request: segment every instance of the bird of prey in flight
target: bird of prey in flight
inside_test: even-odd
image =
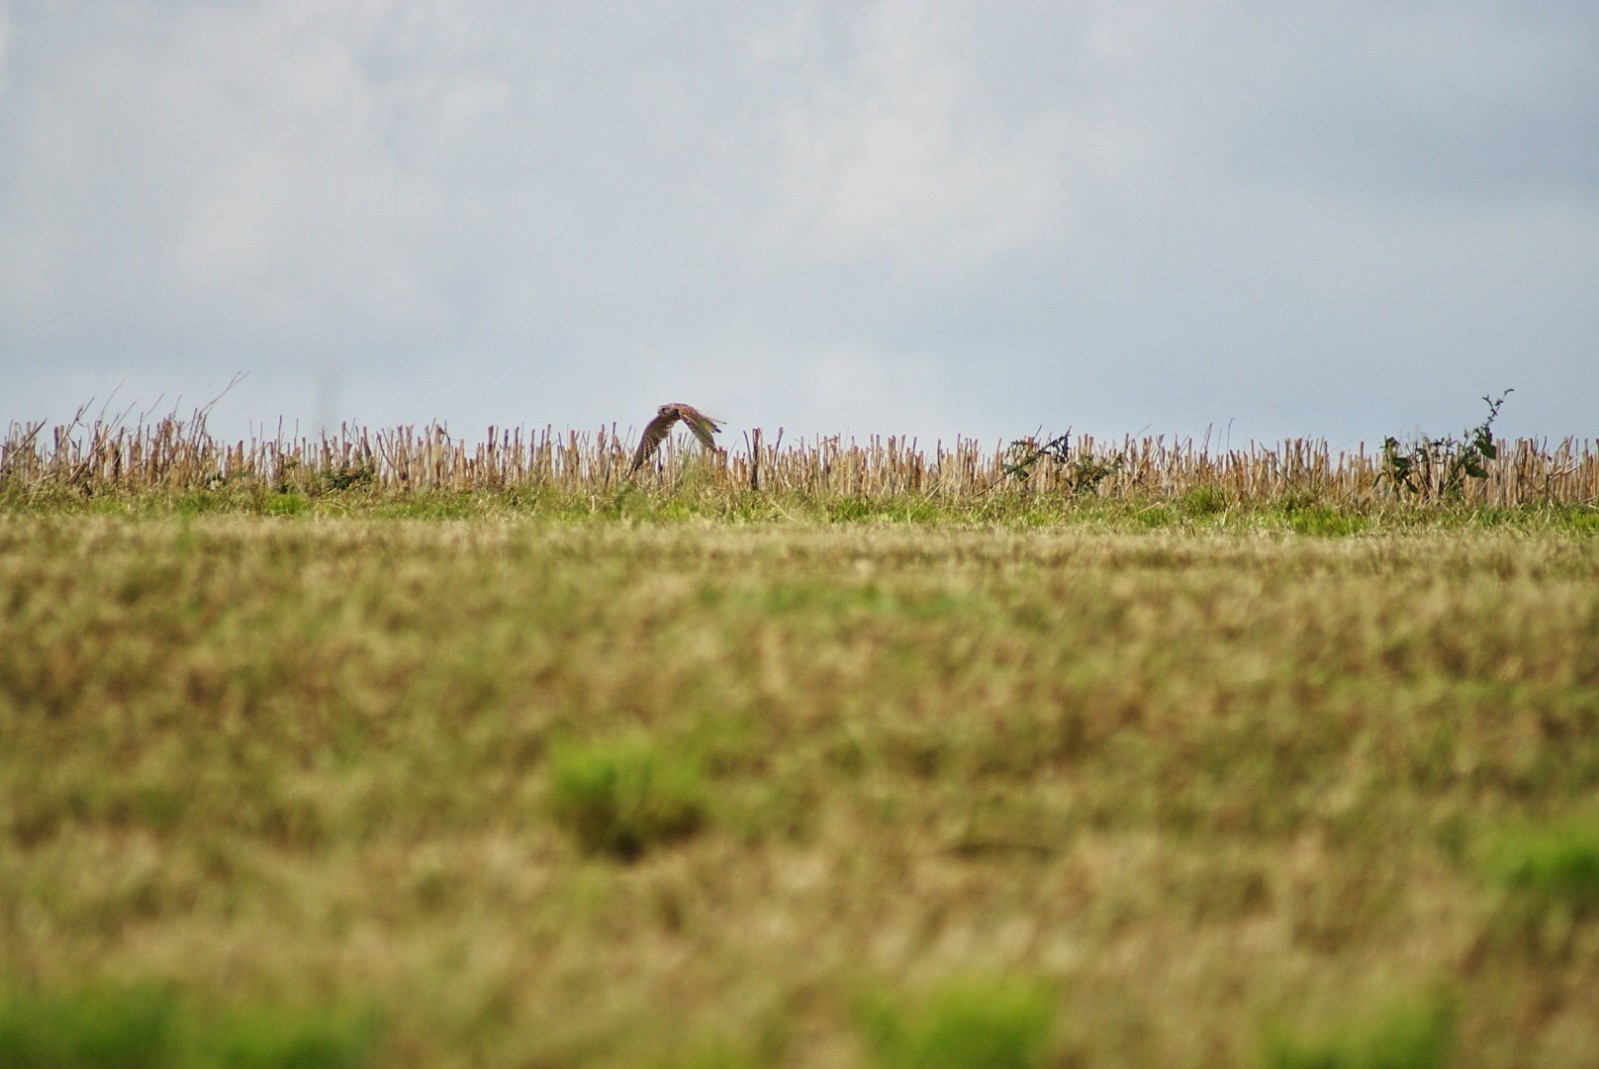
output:
[[[715,451],[714,434],[720,431],[722,423],[707,416],[691,406],[683,403],[669,403],[660,406],[657,415],[646,425],[631,464],[630,474],[636,472],[655,452],[674,424],[681,420],[705,448]]]

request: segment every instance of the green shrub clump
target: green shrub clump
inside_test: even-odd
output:
[[[666,750],[646,736],[638,735],[589,744],[569,745],[551,754],[549,802],[553,818],[575,836],[585,851],[630,860],[659,845],[688,836],[701,828],[707,817],[706,790],[696,762]]]
[[[1054,1038],[1056,1005],[1055,993],[1045,984],[1021,978],[972,976],[947,980],[920,999],[902,1000],[879,996],[865,1000],[860,1013],[861,1027],[876,1064],[886,1069],[1029,1069],[1043,1064]]]
[[[1599,916],[1599,819],[1562,822],[1545,828],[1504,834],[1491,852],[1491,866],[1503,884],[1516,895],[1540,907],[1565,907],[1576,917]]]
[[[1448,1063],[1453,1043],[1454,1015],[1451,1002],[1440,997],[1400,1000],[1323,1028],[1295,1029],[1279,1023],[1267,1029],[1263,1048],[1265,1069],[1440,1069]]]
[[[285,1009],[274,1005],[247,1006],[217,1015],[205,1014],[178,989],[152,984],[87,986],[74,990],[41,991],[21,986],[0,995],[0,1069],[199,1069],[359,1069],[370,1064],[377,1034],[376,1019],[370,1014]]]

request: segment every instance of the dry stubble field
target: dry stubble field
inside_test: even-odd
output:
[[[1263,522],[1054,525],[558,520],[498,513],[465,520],[72,513],[26,508],[0,516],[0,1065],[325,1066],[1593,1066],[1599,1032],[1599,537],[1561,523],[1330,525],[1341,537],[1305,537]]]

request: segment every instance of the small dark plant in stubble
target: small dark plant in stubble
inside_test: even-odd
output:
[[[1447,436],[1436,439],[1426,437],[1404,444],[1391,435],[1384,440],[1379,482],[1385,483],[1393,493],[1423,500],[1435,499],[1457,501],[1463,498],[1467,479],[1487,479],[1487,464],[1498,457],[1498,448],[1492,433],[1492,425],[1512,389],[1507,389],[1496,398],[1484,394],[1483,400],[1488,406],[1488,413],[1481,423],[1465,430],[1463,439]]]

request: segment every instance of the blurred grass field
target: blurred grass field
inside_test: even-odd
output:
[[[531,506],[463,496],[376,501],[268,495],[293,509],[207,499],[12,506],[0,523],[0,1065],[431,1066],[1592,1066],[1599,1035],[1599,536],[1589,512],[1370,512],[1306,505],[1251,512],[1199,497],[1051,514],[1025,502],[952,514],[901,503],[703,507],[641,492]]]

